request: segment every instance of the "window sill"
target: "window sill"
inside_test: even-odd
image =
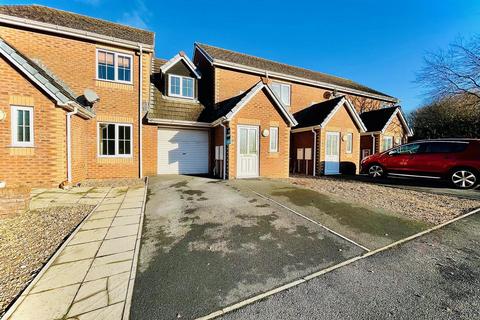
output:
[[[196,104],[200,103],[198,99],[192,98],[185,98],[180,96],[176,96],[164,95],[162,97],[167,100],[176,101],[185,103],[189,103]]]
[[[109,164],[119,164],[132,163],[134,162],[134,158],[132,157],[103,157],[99,156],[97,157],[97,161],[98,163]]]
[[[32,148],[32,149],[36,147],[33,145],[20,145],[12,144],[6,147],[9,148]]]
[[[95,80],[101,82],[105,82],[119,84],[128,85],[132,85],[133,87],[133,81],[130,82],[124,81],[113,80],[103,79],[96,78]]]

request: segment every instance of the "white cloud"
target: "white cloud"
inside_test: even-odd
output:
[[[123,13],[122,17],[119,21],[119,23],[125,24],[130,26],[139,28],[144,29],[148,29],[148,22],[151,16],[151,12],[148,9],[143,0],[136,0],[135,2],[134,9],[131,11]]]

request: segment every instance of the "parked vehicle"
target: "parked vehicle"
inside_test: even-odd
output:
[[[438,140],[430,140],[418,141],[398,146],[381,153],[374,154],[363,159],[361,163],[361,169],[362,173],[368,173],[371,177],[376,178],[383,177],[389,175],[419,178],[440,179],[447,179],[455,188],[467,189],[476,187],[480,181],[480,139],[440,139]]]

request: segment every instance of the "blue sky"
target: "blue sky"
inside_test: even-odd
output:
[[[33,1],[0,1],[3,4],[21,4],[36,3],[156,31],[156,56],[168,59],[182,49],[192,55],[193,42],[197,41],[327,73],[351,79],[401,99],[402,106],[408,111],[420,106],[423,100],[422,89],[414,82],[416,73],[421,68],[425,53],[445,47],[458,37],[470,37],[476,32],[480,33],[480,0],[409,0],[395,1],[381,0],[292,1],[288,2],[278,1],[247,0],[239,1],[134,0],[121,2],[107,0]]]

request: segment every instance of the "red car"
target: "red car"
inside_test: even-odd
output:
[[[374,178],[382,177],[388,175],[420,178],[441,179],[446,179],[456,188],[468,189],[476,187],[480,181],[480,139],[443,139],[441,140],[432,140],[418,141],[399,146],[380,153],[369,156],[363,159],[361,163],[361,171],[368,174]]]

